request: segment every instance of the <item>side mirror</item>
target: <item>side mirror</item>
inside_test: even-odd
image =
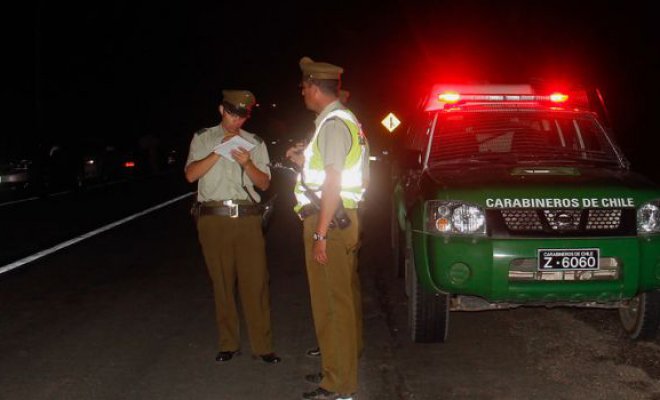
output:
[[[402,169],[411,170],[417,170],[422,168],[422,155],[421,151],[413,149],[403,149],[400,154],[400,165]]]

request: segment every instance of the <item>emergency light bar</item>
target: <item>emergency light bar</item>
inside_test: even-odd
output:
[[[515,101],[513,102],[526,101],[549,101],[555,103],[559,103],[567,101],[568,95],[560,93],[554,93],[548,96],[536,95],[463,95],[452,92],[438,94],[438,101],[443,103],[454,104],[460,101],[492,102]]]
[[[452,106],[469,103],[477,104],[482,103],[546,103],[560,105],[567,102],[571,99],[571,104],[576,106],[580,103],[587,103],[579,105],[589,108],[585,93],[579,93],[575,96],[562,92],[556,92],[549,94],[539,94],[529,85],[456,85],[440,84],[434,86],[428,99],[426,105],[426,111],[443,110],[447,104]]]
[[[554,93],[549,96],[551,102],[559,103],[567,101],[569,96],[565,94],[561,93]]]

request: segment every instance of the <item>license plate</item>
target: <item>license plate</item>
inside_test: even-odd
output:
[[[600,250],[596,248],[590,249],[538,249],[538,271],[559,270],[598,270],[599,266]]]

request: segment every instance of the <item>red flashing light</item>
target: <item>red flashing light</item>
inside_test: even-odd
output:
[[[438,95],[438,100],[445,103],[449,104],[453,104],[458,102],[460,99],[460,94],[455,92],[446,92]]]
[[[556,93],[552,93],[550,96],[550,101],[556,103],[562,103],[567,101],[569,96],[565,94],[557,92]]]
[[[135,167],[135,163],[132,161],[127,161],[124,163],[124,167],[127,168],[133,168]]]
[[[454,110],[461,104],[471,107],[478,107],[482,105],[499,103],[504,104],[532,104],[539,107],[545,106],[566,107],[569,103],[582,109],[590,109],[584,90],[572,90],[568,93],[555,86],[555,92],[548,92],[544,91],[540,93],[530,85],[526,84],[508,85],[473,85],[451,84],[437,84],[432,87],[431,95],[426,100],[425,111]]]

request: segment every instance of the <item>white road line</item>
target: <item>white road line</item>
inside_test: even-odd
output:
[[[36,196],[35,196],[33,197],[28,198],[12,201],[7,202],[3,203],[0,203],[0,207],[15,204],[21,203],[29,201],[36,200],[40,197]]]
[[[11,263],[4,266],[0,267],[0,274],[2,274],[24,265],[62,249],[94,236],[137,218],[157,210],[168,205],[193,195],[196,192],[190,192],[147,209],[102,227],[61,243],[52,247]]]
[[[71,190],[65,190],[67,191],[62,191],[54,193],[49,194],[49,197],[54,197],[63,195],[68,194],[74,192]]]

